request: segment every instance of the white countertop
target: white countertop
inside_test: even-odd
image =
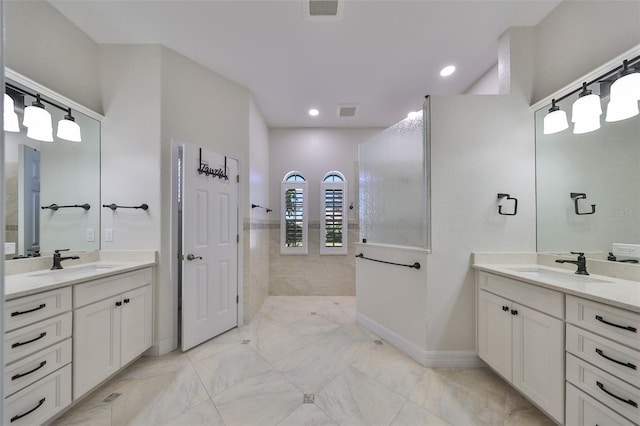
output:
[[[475,263],[472,268],[483,271],[492,273],[569,294],[605,303],[640,313],[640,282],[592,274],[575,282],[569,282],[570,278],[565,282],[546,277],[533,277],[529,274],[517,270],[533,269],[537,268],[557,272],[571,276],[576,275],[564,269],[551,267],[544,265],[530,263],[524,264],[491,264]]]
[[[103,260],[89,263],[83,263],[72,266],[64,266],[64,269],[58,270],[39,270],[5,276],[5,300],[9,300],[54,289],[114,275],[146,267],[155,265],[155,260],[145,259],[126,261],[119,260],[117,261]]]

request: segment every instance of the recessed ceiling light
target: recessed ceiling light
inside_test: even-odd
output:
[[[449,76],[450,75],[454,73],[456,68],[452,65],[450,65],[445,67],[440,71],[440,75],[443,77]]]
[[[315,109],[310,109],[308,112],[309,115],[314,117],[319,115],[319,111],[318,110],[314,108]]]

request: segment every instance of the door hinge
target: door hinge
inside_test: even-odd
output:
[[[236,298],[236,303],[239,304],[239,295],[237,295]]]
[[[239,243],[239,234],[237,234],[237,238],[236,239],[237,243]]]
[[[239,175],[236,175],[236,182],[239,183],[240,182],[240,178]]]

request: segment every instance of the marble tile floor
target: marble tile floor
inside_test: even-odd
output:
[[[551,425],[555,424],[487,368],[425,368],[355,323],[355,297],[303,296],[269,296],[251,323],[225,333],[186,352],[176,351],[161,357],[143,357],[94,392],[55,421],[54,425],[244,425],[408,425]]]

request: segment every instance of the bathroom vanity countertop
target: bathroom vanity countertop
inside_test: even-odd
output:
[[[5,300],[9,300],[54,289],[123,273],[155,265],[155,261],[149,260],[125,261],[108,261],[104,261],[85,263],[66,267],[60,270],[40,270],[5,276]]]
[[[473,264],[475,269],[514,279],[569,294],[608,304],[640,313],[640,282],[592,274],[588,276],[577,275],[565,269],[551,267],[538,264]],[[539,270],[544,274],[535,274]],[[553,278],[554,273],[559,278]]]

